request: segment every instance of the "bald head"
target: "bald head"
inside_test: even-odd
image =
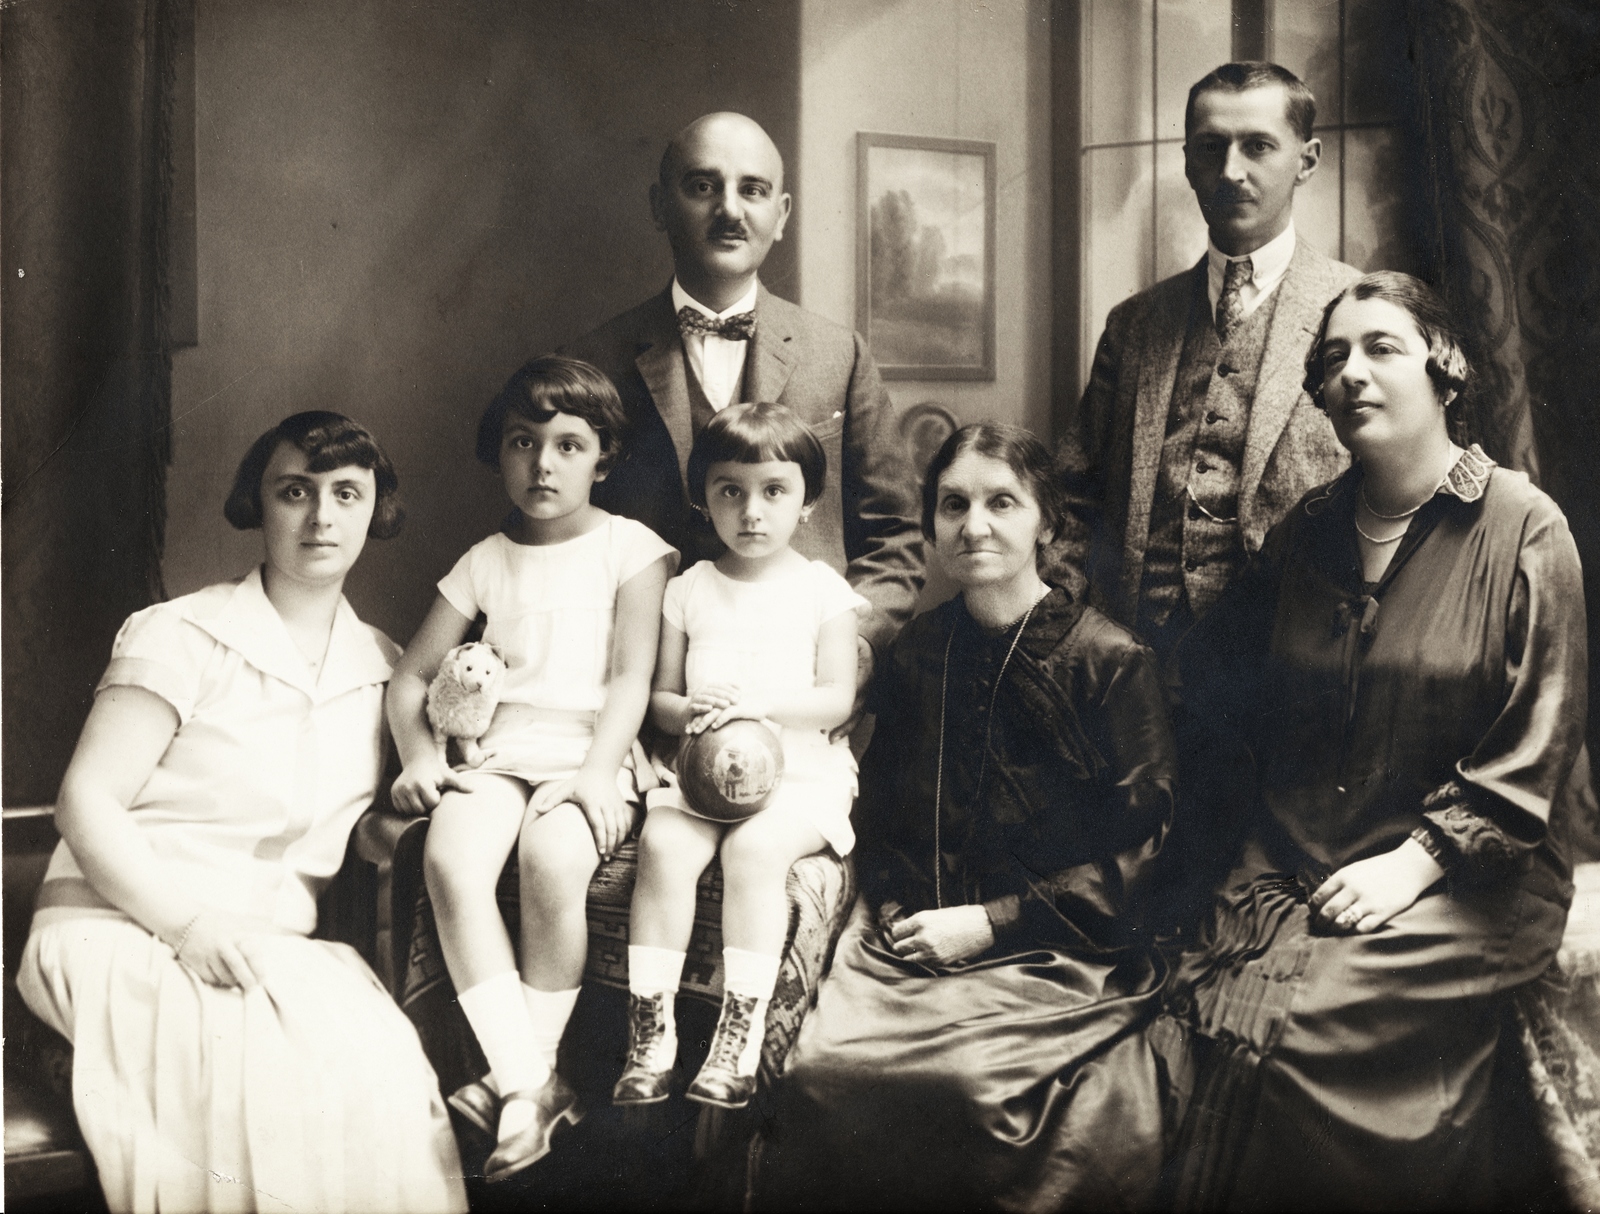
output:
[[[714,311],[724,311],[748,291],[773,242],[782,239],[792,200],[783,190],[783,160],[775,145],[760,125],[742,114],[718,111],[695,120],[670,140],[661,162],[659,179],[650,189],[651,210],[658,229],[666,233],[672,246],[677,280],[690,295]]]
[[[762,127],[752,119],[736,112],[724,111],[703,115],[682,128],[669,142],[663,153],[659,169],[659,182],[664,187],[668,186],[680,172],[683,165],[694,161],[708,144],[715,147],[737,146],[750,153],[753,160],[765,161],[776,192],[782,193],[783,161],[780,152]]]

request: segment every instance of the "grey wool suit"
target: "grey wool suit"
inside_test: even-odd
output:
[[[1086,578],[1091,601],[1123,625],[1135,627],[1155,493],[1180,359],[1191,322],[1211,325],[1206,292],[1207,260],[1203,257],[1194,268],[1165,280],[1121,303],[1109,314],[1080,406],[1060,437],[1056,453],[1057,473],[1067,498],[1066,520],[1046,556],[1050,571],[1077,586]],[[1361,272],[1318,253],[1301,239],[1275,292],[1261,306],[1274,307],[1247,422],[1237,501],[1238,528],[1246,554],[1258,552],[1266,533],[1306,491],[1337,476],[1349,464],[1325,414],[1316,408],[1302,387],[1305,360],[1327,302],[1357,278]]]
[[[873,607],[859,629],[880,656],[911,615],[924,575],[919,501],[889,398],[862,338],[759,288],[755,306],[756,330],[747,348],[741,401],[767,401],[785,404],[813,429],[827,455],[826,484],[810,518],[796,532],[792,544],[800,554],[832,565]],[[572,343],[562,352],[597,365],[618,387],[630,423],[621,458],[591,495],[596,505],[647,524],[683,554],[682,568],[723,551],[710,524],[691,511],[684,482],[694,435],[692,393],[697,394],[672,305],[670,288]]]

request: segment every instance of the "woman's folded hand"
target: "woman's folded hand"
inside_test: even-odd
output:
[[[996,938],[986,909],[981,905],[967,905],[919,912],[895,922],[888,928],[889,946],[902,958],[930,965],[949,966],[977,955],[991,946]]]
[[[204,981],[214,986],[250,990],[260,984],[259,968],[250,961],[253,939],[278,932],[275,928],[260,921],[209,908],[199,912],[188,926],[176,955],[180,962]]]
[[[1338,870],[1314,892],[1310,900],[1311,913],[1323,927],[1349,932],[1368,933],[1375,931],[1416,901],[1422,892],[1444,875],[1444,870],[1422,846],[1413,840],[1408,839],[1392,851],[1351,863]]]

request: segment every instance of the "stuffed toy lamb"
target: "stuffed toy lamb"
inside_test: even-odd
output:
[[[485,754],[478,742],[488,728],[497,705],[506,665],[498,649],[482,641],[456,646],[447,652],[429,688],[426,707],[427,716],[441,761],[446,763],[449,738],[459,739],[462,756],[467,766],[478,767],[484,762]]]

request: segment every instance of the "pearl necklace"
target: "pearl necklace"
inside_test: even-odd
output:
[[[1382,539],[1372,536],[1361,527],[1357,516],[1353,515],[1352,520],[1359,535],[1371,543],[1382,546],[1397,542],[1405,537],[1404,531],[1392,537]]]
[[[1359,535],[1374,545],[1385,546],[1399,541],[1404,537],[1405,531],[1388,538],[1374,537],[1362,528],[1359,521],[1359,508],[1365,508],[1375,519],[1392,522],[1410,518],[1421,510],[1423,506],[1437,494],[1439,486],[1445,482],[1441,479],[1418,504],[1398,514],[1383,514],[1372,507],[1365,493],[1364,482],[1358,490],[1358,510],[1353,512],[1352,521]]]
[[[1371,506],[1370,500],[1365,496],[1364,483],[1358,491],[1359,504],[1364,507],[1374,518],[1385,521],[1396,521],[1407,518],[1417,513],[1422,507],[1437,491],[1437,484],[1424,499],[1415,506],[1398,514],[1383,514]]]

